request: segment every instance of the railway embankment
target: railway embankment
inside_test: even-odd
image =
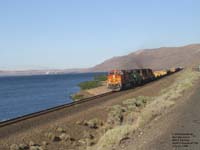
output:
[[[22,131],[23,125],[17,126],[19,132],[11,132],[16,129],[16,126],[5,128],[4,132],[5,136],[0,139],[0,148],[5,150],[10,149],[14,150],[23,149],[37,149],[41,150],[45,149],[49,150],[58,149],[58,150],[67,149],[79,150],[86,149],[93,149],[110,150],[122,145],[138,128],[141,128],[150,121],[155,118],[161,116],[171,107],[177,103],[183,92],[187,91],[192,88],[199,75],[195,72],[189,70],[185,70],[171,75],[156,81],[134,89],[115,93],[107,97],[92,101],[82,105],[78,105],[68,110],[57,112],[56,116],[60,116],[55,119],[51,116],[42,117],[31,123],[29,127],[23,130]],[[5,130],[10,131],[7,135]],[[42,121],[42,124],[37,124]]]
[[[107,88],[107,82],[106,84],[107,76],[105,75],[98,75],[100,76],[95,76],[93,80],[83,82],[78,84],[79,88],[80,86],[80,91],[72,95],[71,94],[71,98],[75,101],[77,101],[84,98],[88,98],[94,96],[102,94],[103,94],[111,91]]]
[[[147,97],[141,96],[130,99],[125,100],[119,105],[112,106],[109,115],[107,123],[108,124],[112,123],[111,127],[107,131],[103,133],[98,142],[93,149],[102,150],[107,150],[114,149],[117,147],[123,147],[123,142],[130,138],[130,135],[135,133],[134,132],[140,128],[140,130],[148,123],[152,120],[160,117],[169,111],[169,108],[175,105],[182,97],[184,92],[190,91],[193,86],[200,77],[200,73],[189,70],[184,70],[180,75],[170,86],[162,89],[157,96],[151,97]]]
[[[112,91],[108,89],[105,81],[101,81],[100,86],[87,89],[82,89],[78,92],[72,95],[71,97],[73,100],[74,101],[78,101],[82,99],[91,97],[99,95],[110,92]]]

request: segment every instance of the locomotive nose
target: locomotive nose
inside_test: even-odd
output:
[[[108,88],[112,89],[114,91],[119,91],[121,88],[121,74],[119,72],[115,71],[111,71],[108,75],[108,77],[107,84]]]

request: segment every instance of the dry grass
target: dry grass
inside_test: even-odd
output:
[[[123,113],[124,113],[126,108],[125,108],[120,105],[116,105],[112,106],[111,108],[109,108],[110,110],[108,114],[107,123],[113,126],[116,125],[120,125],[123,121],[124,117],[123,119]]]
[[[125,138],[136,129],[134,126],[130,125],[121,125],[123,126],[118,126],[112,129],[107,131],[100,139],[97,145],[96,144],[96,149],[99,150],[109,150],[113,149],[116,144],[120,143],[121,140]]]
[[[148,120],[149,121],[156,116],[163,113],[168,108],[175,104],[176,100],[182,96],[182,93],[192,87],[197,80],[200,76],[200,75],[198,72],[194,72],[190,70],[186,70],[182,72],[182,73],[176,80],[172,85],[162,90],[160,96],[155,97],[153,101],[142,111],[141,116],[142,120],[141,124],[145,124]]]
[[[110,116],[110,120],[117,118],[118,119],[116,119],[118,123],[110,129],[105,132],[101,137],[98,142],[93,148],[93,149],[102,150],[110,150],[115,148],[115,146],[119,144],[121,140],[128,137],[131,134],[139,127],[141,127],[154,118],[154,117],[159,115],[163,113],[163,111],[175,104],[176,100],[180,97],[181,97],[182,93],[192,87],[195,82],[200,76],[199,72],[193,72],[190,70],[184,70],[172,85],[164,89],[160,92],[159,96],[155,97],[146,97],[142,96],[135,98],[130,99],[123,101],[122,105],[116,105],[112,107],[108,116],[108,120]],[[142,109],[138,116],[139,117],[133,118],[135,117],[134,110],[135,112],[138,108]],[[130,118],[127,119],[133,121],[125,121],[123,122],[125,115]],[[123,118],[123,120],[119,119]]]
[[[88,121],[85,121],[85,125],[89,127],[90,128],[97,129],[102,126],[103,126],[103,121],[102,121],[97,118],[94,118]]]

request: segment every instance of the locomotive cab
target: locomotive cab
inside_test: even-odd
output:
[[[122,80],[123,72],[119,70],[113,70],[108,73],[107,82],[107,86],[108,88],[113,90],[114,91],[120,91],[122,87]]]

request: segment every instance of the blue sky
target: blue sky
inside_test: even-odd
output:
[[[0,0],[0,69],[37,69],[56,68],[60,69],[67,68],[73,68],[90,67],[114,56],[125,55],[138,49],[151,48],[166,46],[176,46],[185,45],[193,43],[200,43],[200,0],[108,0]]]

